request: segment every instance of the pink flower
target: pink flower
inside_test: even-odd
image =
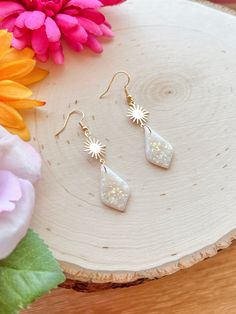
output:
[[[0,126],[0,259],[3,259],[11,253],[19,242],[25,235],[29,227],[30,222],[34,206],[35,194],[33,184],[37,181],[40,176],[41,168],[41,160],[39,154],[35,151],[31,145],[23,141],[17,136],[11,134]]]
[[[14,34],[12,46],[20,50],[26,47],[32,47],[35,52],[38,59],[43,62],[47,61],[50,55],[56,64],[63,64],[64,58],[61,40],[63,37],[70,47],[78,52],[82,50],[85,46],[97,53],[102,53],[102,47],[97,38],[102,36],[109,37],[113,36],[110,25],[107,21],[104,16],[99,10],[102,6],[113,5],[123,2],[123,0],[22,0],[0,1],[0,29],[6,29]]]

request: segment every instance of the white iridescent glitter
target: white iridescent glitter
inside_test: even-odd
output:
[[[174,150],[173,149],[172,145],[163,138],[149,127],[146,126],[144,127],[145,131],[145,152],[147,160],[152,163],[161,167],[165,168],[169,168],[173,155]]]
[[[128,184],[121,178],[109,168],[105,165],[101,165],[101,189],[100,187],[101,198],[102,202],[109,207],[116,209],[120,211],[124,211],[126,207],[130,193]]]

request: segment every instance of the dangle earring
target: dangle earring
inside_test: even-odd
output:
[[[110,82],[106,90],[99,98],[103,98],[107,93],[109,91],[112,84],[115,78],[119,74],[123,74],[127,76],[127,82],[124,87],[124,90],[129,108],[128,111],[127,116],[131,121],[133,123],[138,125],[144,129],[145,135],[145,151],[146,157],[149,162],[154,164],[163,168],[169,168],[173,155],[174,150],[171,144],[163,138],[156,132],[147,125],[149,114],[150,113],[140,106],[135,104],[134,98],[128,91],[128,86],[130,82],[130,77],[128,73],[124,71],[120,71],[115,73]]]
[[[106,164],[105,159],[106,148],[97,138],[92,136],[87,126],[84,122],[84,118],[85,116],[83,112],[79,110],[74,110],[69,113],[61,130],[60,130],[55,134],[55,138],[56,137],[63,132],[67,125],[69,119],[72,114],[78,114],[82,116],[79,122],[79,126],[80,126],[83,132],[86,139],[84,143],[84,151],[88,153],[91,157],[97,159],[101,164],[101,176],[100,193],[101,201],[107,206],[123,212],[125,210],[129,197],[130,193],[128,184],[108,167]]]

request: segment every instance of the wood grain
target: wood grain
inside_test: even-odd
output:
[[[32,305],[31,309],[22,312],[22,314],[41,314],[45,312],[52,314],[59,314],[63,313],[70,314],[164,314],[236,314],[236,242],[231,247],[219,253],[214,258],[208,259],[192,267],[161,279],[148,282],[141,285],[128,288],[116,289],[112,289],[90,293],[83,293],[61,288],[53,291],[50,295],[46,296]]]
[[[228,246],[235,235],[236,221],[234,187],[236,181],[235,106],[236,82],[235,45],[236,21],[234,16],[199,3],[185,0],[162,0],[150,1],[148,7],[143,0],[129,0],[121,6],[105,10],[114,27],[116,38],[112,43],[107,43],[103,54],[99,57],[93,57],[87,51],[79,55],[71,52],[66,54],[66,64],[64,68],[50,66],[50,77],[40,85],[40,98],[47,99],[47,108],[36,112],[34,134],[35,144],[40,151],[44,162],[42,179],[37,188],[38,198],[32,226],[42,237],[53,251],[56,258],[61,261],[66,272],[78,280],[98,282],[127,282],[139,279],[160,277],[196,263],[206,257],[214,255],[218,249]],[[90,160],[83,152],[83,139],[77,128],[76,119],[72,120],[64,133],[56,141],[52,135],[61,127],[66,114],[74,107],[79,107],[85,112],[87,122],[93,134],[107,145],[107,164],[131,185],[132,195],[126,213],[115,212],[103,206],[99,198],[99,188],[100,172],[99,165]],[[99,94],[104,90],[113,73],[123,68],[131,74],[132,82],[130,89],[138,104],[143,105],[150,113],[150,125],[175,146],[175,156],[170,170],[165,171],[148,163],[144,155],[144,136],[142,130],[127,123],[125,99],[122,91],[123,79],[116,81],[109,95],[103,100],[98,99]]]

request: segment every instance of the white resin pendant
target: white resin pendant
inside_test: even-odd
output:
[[[101,169],[101,185],[100,189],[101,197],[102,202],[109,207],[110,207],[123,212],[125,209],[129,198],[130,192],[128,184],[108,167],[102,164]]]
[[[146,157],[149,162],[164,168],[169,168],[172,158],[174,150],[173,149],[172,145],[163,138],[157,133],[147,126],[144,127],[145,133],[145,151]]]

